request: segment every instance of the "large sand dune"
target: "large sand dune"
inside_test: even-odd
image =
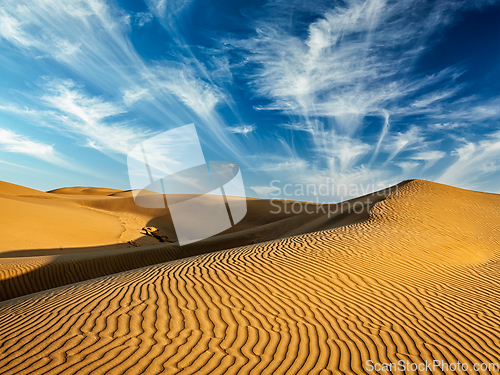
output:
[[[47,289],[145,266],[220,250],[361,222],[368,219],[370,209],[398,186],[338,204],[317,206],[313,204],[300,212],[296,208],[304,208],[302,204],[292,210],[293,201],[273,201],[247,198],[248,212],[244,219],[228,230],[205,240],[181,247],[176,243],[168,244],[143,234],[141,229],[146,226],[153,226],[160,229],[160,233],[175,241],[176,237],[168,209],[146,209],[135,205],[131,192],[116,192],[106,195],[112,189],[78,187],[57,189],[48,194],[10,184],[3,183],[0,187],[0,192],[9,191],[9,195],[0,195],[7,202],[0,205],[4,225],[0,227],[0,237],[7,239],[0,246],[0,301]],[[203,203],[207,205],[218,203],[208,195]],[[169,197],[169,201],[186,199],[181,195]],[[185,212],[186,219],[197,212]]]
[[[500,363],[500,196],[468,191],[423,181],[412,181],[402,185],[367,214],[349,220],[350,214],[332,219],[321,217],[286,217],[259,225],[258,214],[252,216],[255,223],[223,235],[188,251],[174,245],[70,254],[58,256],[2,259],[3,279],[23,294],[37,290],[36,283],[46,290],[0,303],[0,373],[59,374],[150,374],[163,373],[232,374],[306,374],[367,373],[367,361],[385,364],[402,360],[414,363],[441,360],[451,364],[461,362],[472,368],[475,363]],[[192,253],[214,250],[213,243],[230,245],[236,242],[235,238],[260,226],[263,236],[250,238],[264,242],[198,255]],[[193,256],[114,274],[117,264],[141,264],[141,259],[150,255],[152,262],[162,257],[157,252],[175,257]],[[65,275],[89,274],[89,280],[52,289],[54,278],[63,286]],[[289,236],[306,228],[317,231]],[[273,230],[285,238],[270,239]],[[288,227],[287,231],[279,232],[279,221]],[[30,271],[17,271],[31,263]],[[109,275],[90,279],[100,272]],[[350,225],[337,227],[343,220]]]
[[[102,188],[76,187],[56,189],[47,193],[0,181],[0,257],[72,254],[93,251],[132,247],[128,242],[133,241],[135,246],[157,245],[158,241],[144,235],[140,229],[147,226],[155,226],[163,234],[175,241],[176,236],[168,208],[164,209],[142,208],[135,203],[131,192]],[[365,208],[353,214],[340,205],[336,213],[319,211],[314,214],[293,214],[289,205],[294,201],[286,202],[252,199],[247,199],[248,212],[244,219],[235,226],[219,235],[226,236],[230,234],[238,233],[236,242],[230,244],[226,242],[224,248],[238,246],[244,244],[344,225],[365,220],[368,216],[368,208],[386,196],[392,190],[389,189],[352,200],[362,202]],[[206,205],[217,204],[219,200],[207,195],[202,203]],[[187,198],[181,195],[169,196],[169,202],[175,202]]]

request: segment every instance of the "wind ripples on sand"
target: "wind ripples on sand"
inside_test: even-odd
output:
[[[498,196],[464,191],[414,180],[385,200],[386,210],[380,214],[372,214],[368,221],[350,226],[312,233],[192,257],[107,276],[29,295],[0,304],[0,373],[5,374],[178,374],[272,374],[302,374],[366,373],[366,362],[389,363],[401,360],[417,363],[436,359],[451,363],[500,363],[500,222],[500,200]]]

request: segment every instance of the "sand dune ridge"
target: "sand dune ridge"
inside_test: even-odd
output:
[[[232,373],[251,374],[366,374],[366,362],[387,363],[403,360],[416,363],[435,360],[466,364],[500,362],[500,222],[500,199],[497,195],[471,192],[422,181],[411,181],[384,200],[385,209],[381,213],[372,212],[368,220],[356,224],[209,253],[115,274],[26,296],[0,303],[0,373],[65,374],[85,373],[134,374],[224,374]]]

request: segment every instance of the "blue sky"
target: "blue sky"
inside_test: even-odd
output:
[[[43,190],[66,186],[100,186],[130,189],[125,155],[141,141],[167,130],[191,123],[196,125],[206,160],[228,160],[240,165],[248,196],[273,197],[287,184],[347,185],[352,196],[412,178],[426,179],[469,189],[500,193],[500,2],[491,1],[425,1],[419,0],[373,1],[178,1],[174,0],[118,1],[85,0],[79,1],[3,1],[0,10],[0,179]],[[347,197],[333,190],[319,200],[338,200]],[[297,193],[294,199],[315,200],[315,196]]]

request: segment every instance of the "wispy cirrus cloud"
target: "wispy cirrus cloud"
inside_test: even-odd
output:
[[[332,131],[332,132],[324,134],[324,142],[320,151],[320,152],[324,154],[328,162],[329,168],[329,172],[334,176],[340,174],[344,174],[353,168],[358,160],[362,157],[366,155],[372,150],[372,146],[357,139],[343,135],[339,135]]]
[[[15,18],[11,16],[2,9],[0,12],[0,38],[8,41],[12,43],[20,45],[24,47],[29,47],[34,43],[25,33],[22,29],[22,22]]]
[[[50,92],[42,95],[40,101],[33,100],[33,92],[28,94],[39,112],[50,110],[55,115],[52,122],[63,124],[61,128],[64,132],[70,131],[88,137],[88,143],[105,152],[125,152],[128,144],[148,134],[144,129],[166,129],[194,122],[204,132],[204,136],[220,141],[227,151],[239,154],[245,147],[225,129],[229,126],[216,110],[217,105],[231,103],[226,91],[219,87],[218,82],[222,82],[194,57],[189,48],[178,33],[173,16],[189,5],[185,2],[150,1],[150,12],[143,12],[132,17],[116,6],[101,0],[72,0],[59,4],[44,0],[35,3],[24,0],[15,4],[5,4],[0,14],[0,39],[16,48],[29,59],[35,58],[52,82],[69,79],[61,72],[70,71],[74,87],[53,87],[49,84],[44,87]],[[172,45],[172,58],[152,61],[143,58],[134,47],[129,37],[131,26],[144,27],[153,16],[170,21],[164,23],[167,32],[177,44]],[[128,121],[109,121],[112,116],[128,113]],[[106,141],[106,137],[115,138],[116,142]],[[105,94],[106,99],[99,98],[99,94]],[[10,98],[6,97],[3,103],[9,103]],[[142,119],[129,121],[131,117]],[[223,57],[219,62],[218,68],[223,62]],[[45,118],[47,124],[51,119]]]
[[[246,59],[256,67],[256,73],[252,75],[255,92],[260,96],[268,98],[270,103],[261,107],[303,117],[331,117],[335,119],[335,128],[342,133],[351,133],[358,129],[364,117],[368,115],[384,116],[384,110],[399,109],[402,101],[421,108],[454,95],[461,88],[453,83],[460,71],[449,68],[430,76],[414,75],[410,79],[407,74],[413,69],[416,58],[425,52],[422,37],[433,32],[447,22],[446,8],[435,7],[424,22],[416,20],[414,12],[407,12],[408,8],[426,6],[415,1],[389,2],[377,0],[367,1],[351,0],[319,14],[317,20],[309,25],[307,34],[303,39],[290,32],[285,14],[280,22],[279,15],[257,23],[256,33],[253,38],[232,42],[235,47],[244,49],[251,54]],[[453,85],[452,87],[419,97],[421,90],[439,83]]]
[[[485,99],[477,96],[470,96],[468,97],[464,97],[452,103],[435,108],[432,114],[431,118],[438,120],[444,121],[448,124],[457,124],[478,125],[490,120],[496,120],[500,118],[500,97],[497,97]]]
[[[136,14],[135,13],[134,19],[138,26],[141,27],[151,22],[153,18],[153,16],[151,13],[147,12],[140,12]]]
[[[444,171],[439,177],[437,181],[447,184],[475,189],[480,188],[482,179],[486,176],[500,176],[500,131],[492,134],[486,139],[476,142],[468,141],[462,138],[460,147],[456,147],[452,153],[454,160]],[[498,177],[493,180],[499,181]]]
[[[0,150],[13,153],[19,153],[29,155],[56,165],[65,166],[69,164],[59,157],[54,149],[54,145],[46,144],[32,139],[8,129],[0,128]]]
[[[411,177],[443,176],[448,182],[470,177],[461,170],[473,170],[466,162],[469,158],[482,161],[481,176],[491,176],[496,167],[491,137],[500,117],[500,97],[476,89],[466,62],[420,64],[444,37],[443,28],[454,24],[458,13],[491,1],[346,0],[341,2],[269,0],[265,2],[245,5],[245,10],[221,7],[188,1],[147,0],[145,9],[135,13],[117,3],[104,0],[69,0],[64,2],[20,0],[15,2],[4,2],[0,11],[0,60],[5,61],[6,77],[17,79],[17,84],[0,91],[0,113],[12,124],[23,122],[23,129],[42,124],[47,132],[68,138],[83,154],[90,147],[121,161],[132,146],[151,135],[186,124],[195,123],[205,151],[212,157],[235,161],[251,173],[256,186],[263,186],[266,177],[301,181],[361,183],[374,179],[388,183]],[[216,22],[204,16],[215,9],[226,22]],[[183,34],[194,23],[199,27]]]
[[[273,192],[275,194],[279,192],[279,188],[270,186],[262,185],[264,186],[253,186],[249,188],[259,197],[264,198],[268,198],[273,196]]]
[[[152,132],[146,129],[135,128],[126,123],[121,123],[113,118],[127,111],[121,106],[98,97],[92,97],[87,95],[70,80],[57,80],[48,82],[45,86],[46,93],[41,99],[51,108],[58,112],[54,117],[65,131],[87,138],[87,145],[95,148],[104,152],[112,152],[126,155],[136,143],[152,135]]]
[[[425,141],[424,137],[421,130],[415,126],[411,126],[410,128],[405,131],[401,132],[393,133],[387,138],[383,147],[389,154],[389,155],[383,164],[386,164],[392,160],[402,152],[412,150],[416,150],[421,148]]]
[[[150,100],[154,99],[150,92],[150,89],[138,87],[134,87],[127,89],[123,90],[123,101],[125,105],[130,106],[137,102],[137,101],[144,100]]]
[[[432,167],[436,162],[440,160],[446,156],[446,153],[442,151],[436,150],[431,150],[433,151],[429,151],[419,152],[411,156],[410,159],[419,161],[423,161],[425,164],[424,170],[425,169]]]
[[[103,98],[89,95],[71,80],[56,80],[47,80],[42,84],[43,94],[35,100],[38,106],[43,105],[43,110],[13,105],[0,106],[1,111],[18,115],[25,119],[29,123],[37,124],[38,126],[47,127],[53,132],[57,132],[72,138],[81,146],[91,147],[106,153],[112,153],[122,155],[126,155],[135,144],[155,133],[151,130],[131,125],[117,117],[127,112],[127,108],[119,103],[104,100]]]
[[[463,65],[450,66],[424,73],[418,69],[418,62],[433,46],[439,31],[453,22],[457,12],[489,3],[480,1],[473,4],[458,1],[434,2],[410,0],[396,1],[374,0],[349,0],[332,6],[321,3],[307,3],[272,1],[267,3],[270,16],[262,16],[254,22],[254,33],[251,37],[225,40],[226,46],[240,52],[246,76],[259,103],[256,109],[280,113],[290,118],[279,126],[294,132],[306,132],[310,134],[307,157],[317,161],[311,167],[315,174],[325,174],[332,177],[358,180],[401,175],[401,170],[392,168],[398,165],[405,173],[421,174],[449,155],[445,151],[437,150],[442,129],[452,130],[464,126],[477,126],[485,122],[500,118],[498,100],[464,95],[467,85],[458,81],[466,70]],[[297,15],[305,11],[310,21],[305,21]],[[379,136],[373,137],[374,131],[366,131],[374,126]],[[371,141],[366,140],[362,133],[370,133]],[[430,124],[462,124],[458,125],[435,125]]]
[[[308,166],[308,161],[301,159],[293,159],[289,160],[285,160],[272,162],[266,162],[254,168],[256,170],[266,172],[282,172],[286,174],[294,172],[302,173]]]
[[[420,165],[418,162],[406,161],[399,161],[394,164],[400,168],[401,168],[403,177],[404,176],[410,176],[412,172],[414,172],[418,167],[419,169]]]
[[[167,22],[173,22],[172,18],[179,15],[179,13],[188,8],[191,4],[192,0],[155,0],[145,0],[151,12],[155,14],[160,20]]]
[[[229,128],[228,127],[228,131],[232,133],[247,135],[247,134],[255,131],[256,130],[256,126],[253,124],[247,124],[243,125],[233,126]]]
[[[157,67],[152,74],[150,81],[155,80],[157,84],[152,89],[161,90],[171,93],[189,108],[190,108],[203,120],[210,122],[214,113],[214,108],[220,101],[223,94],[214,86],[209,84],[200,78],[196,77],[196,72],[190,67],[186,65],[180,67]]]

